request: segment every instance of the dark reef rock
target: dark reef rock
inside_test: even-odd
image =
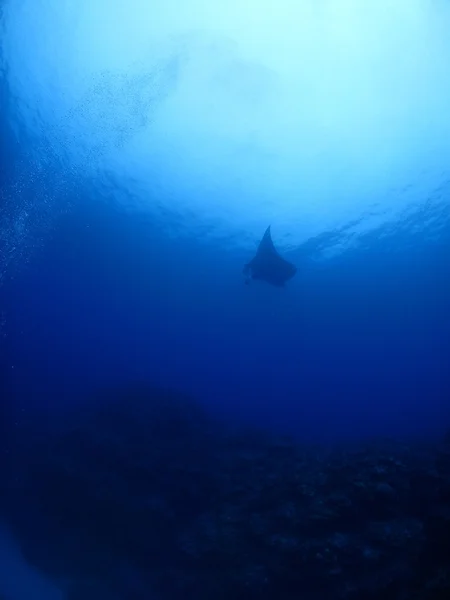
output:
[[[292,441],[256,432],[234,432],[210,418],[192,399],[167,391],[140,386],[106,392],[73,409],[49,416],[37,415],[18,425],[4,506],[30,560],[56,577],[87,582],[72,585],[71,597],[88,597],[88,590],[111,589],[111,598],[144,600],[155,589],[160,599],[271,600],[436,600],[450,597],[450,443],[411,446],[384,440],[361,447],[327,449],[302,447]]]

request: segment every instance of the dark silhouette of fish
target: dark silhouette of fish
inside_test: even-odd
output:
[[[256,254],[252,260],[244,266],[243,272],[246,278],[245,280],[246,284],[250,283],[251,279],[261,280],[278,287],[283,287],[287,281],[293,277],[297,272],[297,268],[293,264],[281,257],[275,248],[271,237],[270,226],[266,230],[263,237],[260,242]]]

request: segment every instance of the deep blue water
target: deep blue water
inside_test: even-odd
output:
[[[385,56],[351,44],[342,61],[330,66],[333,43],[301,70],[281,54],[256,69],[258,45],[248,50],[252,58],[239,57],[242,29],[232,30],[237,46],[226,46],[212,27],[204,46],[190,37],[195,25],[186,25],[185,41],[166,48],[158,35],[154,46],[164,48],[154,67],[142,67],[155,48],[142,44],[143,63],[135,61],[147,14],[138,1],[143,25],[123,16],[126,35],[113,41],[117,15],[105,20],[105,34],[89,38],[108,13],[100,0],[89,9],[62,2],[21,0],[1,6],[0,219],[1,402],[5,408],[2,429],[5,449],[15,437],[15,424],[35,408],[44,415],[78,404],[100,389],[122,389],[137,382],[166,387],[198,399],[215,416],[314,444],[381,439],[436,440],[450,428],[450,198],[448,117],[443,108],[449,95],[450,81],[434,58],[449,59],[450,48],[436,23],[450,19],[442,4],[419,3],[405,20],[375,21],[374,33],[390,35]],[[283,289],[255,281],[246,286],[241,268],[250,260],[267,225],[271,224],[275,247],[299,269]],[[325,10],[314,17],[319,25],[334,17],[341,24],[354,13],[344,1],[342,20]],[[409,48],[415,67],[396,59],[397,42]],[[167,17],[167,39],[185,32],[179,22]],[[356,86],[367,59],[370,94]],[[430,56],[421,56],[422,43],[429,43]],[[122,51],[129,43],[134,49],[128,60]],[[198,22],[206,31],[210,13]],[[20,40],[30,40],[28,52]]]
[[[273,289],[257,281],[246,287],[241,272],[246,255],[203,246],[196,239],[166,240],[150,220],[118,212],[113,208],[84,201],[61,219],[49,237],[3,286],[11,384],[19,403],[72,401],[95,387],[145,379],[189,391],[216,410],[282,429],[311,440],[373,435],[414,434],[445,431],[450,415],[448,403],[450,338],[448,265],[449,243],[445,229],[439,240],[428,242],[409,232],[368,235],[364,247],[317,266],[308,261],[308,250],[291,253],[300,271],[285,289]],[[317,252],[318,243],[311,241],[309,252]]]

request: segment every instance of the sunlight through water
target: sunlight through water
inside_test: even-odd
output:
[[[103,198],[123,208],[147,212],[160,219],[161,228],[173,233],[183,229],[193,236],[205,236],[251,247],[269,222],[276,226],[280,246],[296,247],[311,237],[358,219],[358,233],[399,218],[405,210],[419,206],[447,182],[447,157],[450,151],[450,37],[450,4],[441,0],[381,0],[373,4],[356,0],[284,0],[264,2],[233,0],[205,3],[198,0],[172,0],[149,4],[143,0],[110,3],[105,0],[6,0],[2,18],[2,70],[15,100],[12,110],[17,133],[33,141],[36,154],[64,174],[64,181],[74,177],[90,179],[93,202]]]

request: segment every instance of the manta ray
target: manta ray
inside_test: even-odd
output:
[[[261,280],[278,287],[283,287],[287,281],[293,277],[297,272],[297,268],[291,263],[280,256],[273,243],[269,226],[266,230],[260,242],[256,253],[253,259],[244,266],[243,273],[245,276],[245,283],[249,284],[252,279]]]

